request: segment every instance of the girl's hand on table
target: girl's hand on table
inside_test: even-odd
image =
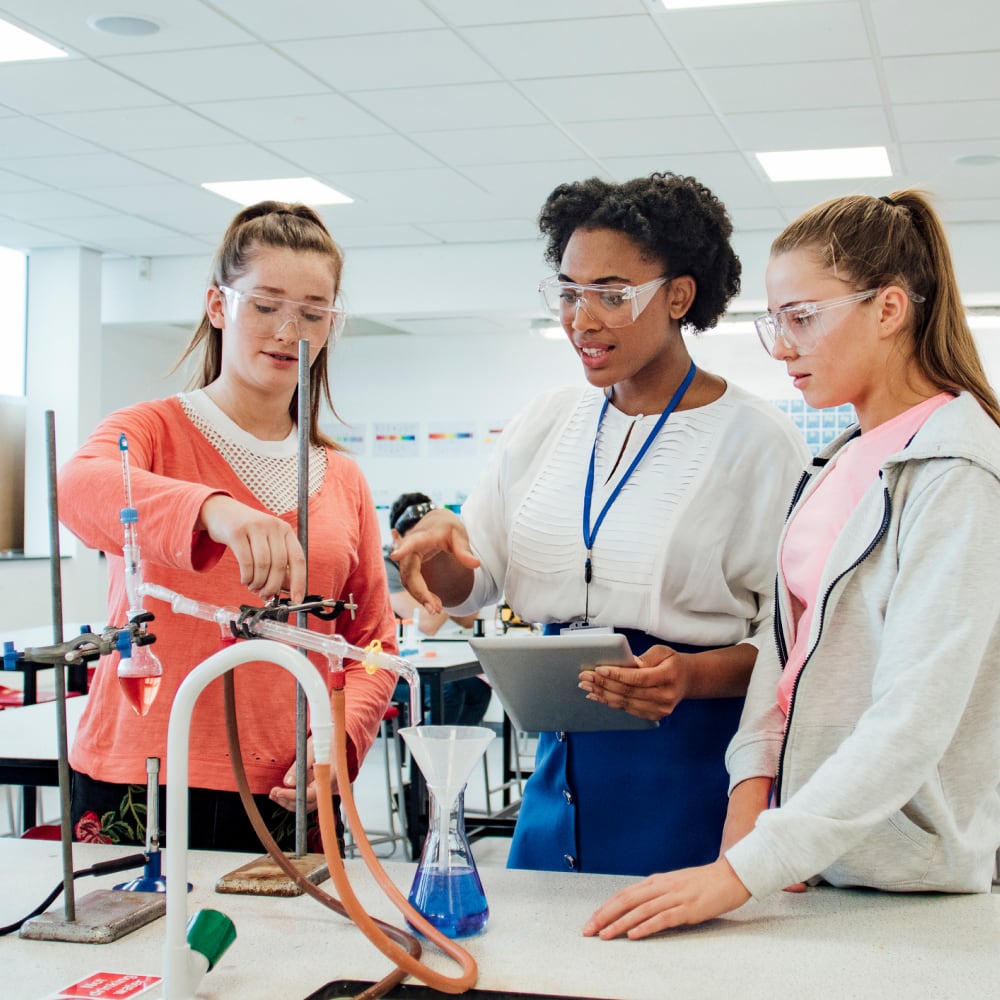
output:
[[[750,898],[750,894],[724,858],[707,865],[654,875],[615,894],[589,918],[583,929],[584,936],[597,936],[608,941],[625,933],[631,939],[640,939],[661,931],[679,926],[697,924],[738,908]]]
[[[579,687],[586,692],[589,700],[594,700],[641,718],[657,721],[671,714],[686,695],[688,672],[691,665],[691,654],[679,653],[663,645],[654,645],[641,656],[635,658],[635,668],[604,665],[580,672]]]

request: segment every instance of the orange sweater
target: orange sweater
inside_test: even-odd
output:
[[[136,405],[108,416],[59,474],[60,518],[84,543],[107,553],[110,623],[126,624],[128,603],[124,585],[123,532],[118,516],[124,496],[118,435],[128,438],[133,502],[137,510],[143,578],[200,602],[226,607],[260,603],[240,582],[238,566],[230,551],[194,529],[202,503],[210,495],[221,492],[259,510],[263,508],[221,456],[190,421],[176,398]],[[165,668],[158,695],[146,717],[137,716],[117,688],[117,654],[101,659],[70,755],[73,768],[107,782],[146,784],[145,757],[156,756],[162,760],[161,781],[166,781],[166,740],[169,711],[177,688],[191,669],[219,648],[219,625],[173,612],[161,601],[145,598],[142,606],[156,617],[148,627],[157,637],[153,648]],[[337,632],[362,649],[378,638],[387,652],[397,652],[394,618],[389,602],[374,506],[366,482],[354,461],[328,449],[326,475],[318,492],[309,499],[309,593],[338,598],[352,595],[359,607],[353,620],[346,611],[334,623],[308,618],[310,630]],[[287,671],[265,662],[238,667],[235,678],[237,711],[243,756],[252,791],[263,794],[280,784],[295,754],[295,680]],[[200,696],[191,722],[190,786],[235,790],[226,742],[221,679],[212,683]],[[347,736],[359,764],[370,748],[397,678],[382,669],[369,676],[359,663],[347,662]],[[309,654],[318,667],[325,669],[325,657]],[[295,528],[297,511],[282,516]]]

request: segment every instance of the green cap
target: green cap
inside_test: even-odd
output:
[[[187,924],[187,941],[192,949],[202,954],[208,961],[208,971],[212,969],[236,938],[236,929],[231,919],[219,911],[212,909],[202,909],[193,915]]]

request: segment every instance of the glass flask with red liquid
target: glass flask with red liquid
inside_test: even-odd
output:
[[[120,690],[134,711],[140,716],[146,716],[157,694],[162,678],[163,670],[161,662],[148,646],[133,645],[128,632],[121,632],[118,637],[117,645],[120,656],[117,673]]]

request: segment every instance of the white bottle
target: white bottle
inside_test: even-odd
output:
[[[422,637],[419,625],[419,619],[420,607],[414,607],[411,618],[404,624],[403,649],[415,651]]]

